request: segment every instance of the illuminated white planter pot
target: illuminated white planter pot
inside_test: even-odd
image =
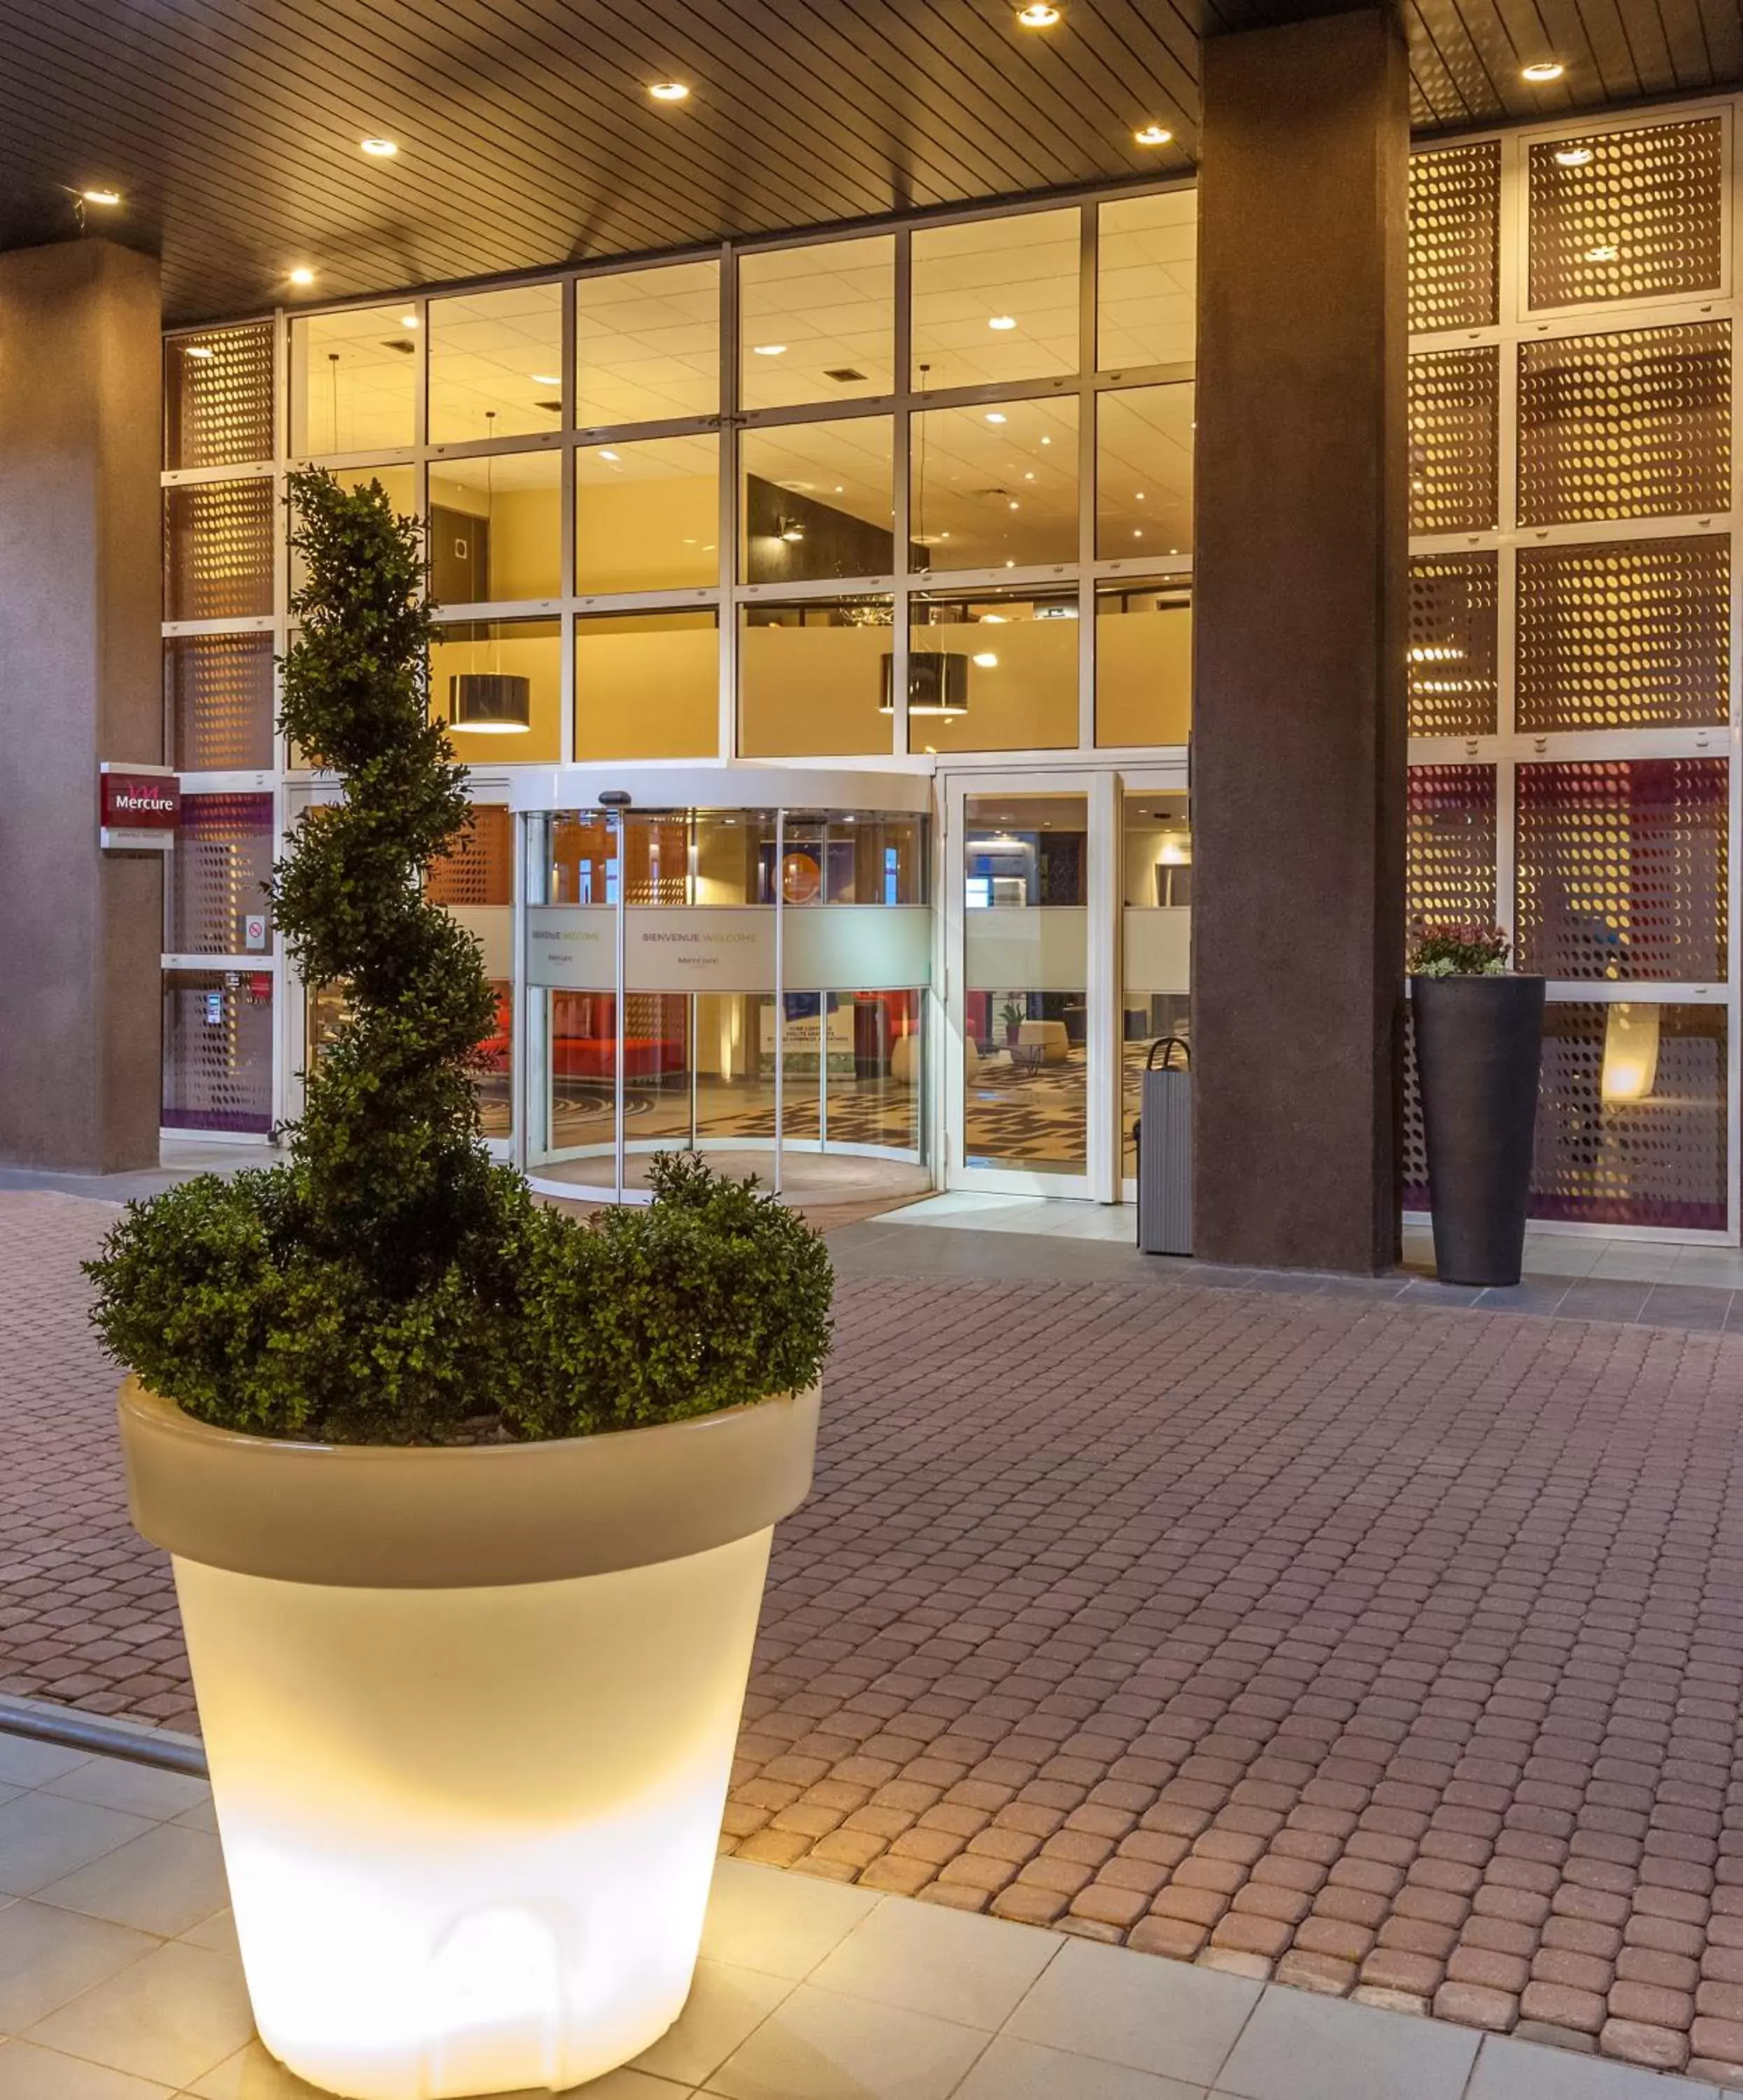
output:
[[[774,1523],[802,1502],[810,1483],[819,1396],[812,1392],[679,1423],[563,1442],[452,1448],[331,1447],[270,1440],[208,1427],[129,1381],[119,1407],[135,1524],[172,1555],[246,1977],[261,2039],[302,2079],[354,2100],[443,2100],[530,2088],[559,2090],[600,2076],[646,2049],[678,2016],[691,1987]]]

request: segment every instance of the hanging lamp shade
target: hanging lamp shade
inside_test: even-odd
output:
[[[915,651],[909,655],[909,716],[961,717],[968,713],[969,658],[957,652]],[[894,658],[890,651],[882,656],[882,695],[879,712],[894,713]]]
[[[450,677],[449,719],[452,728],[468,731],[510,734],[530,730],[530,680],[527,676],[496,673],[467,673]]]

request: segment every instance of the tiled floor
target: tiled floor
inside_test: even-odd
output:
[[[682,2018],[636,2066],[577,2089],[602,2100],[1717,2100],[1714,2087],[1609,2066],[1080,1940],[726,1859],[719,1867],[694,1992]],[[308,2100],[314,2090],[276,2065],[254,2038],[203,1783],[0,1734],[0,2093],[20,2100]]]
[[[816,1494],[779,1539],[728,1826],[746,1859],[1269,1980],[1743,2085],[1743,1339],[1649,1320],[1660,1285],[1573,1279],[1623,1318],[1500,1317],[1426,1284],[1216,1275],[1066,1236],[917,1229],[894,1223],[857,1226],[832,1238],[842,1286]],[[163,1563],[127,1532],[113,1449],[110,1377],[89,1341],[75,1264],[111,1214],[68,1197],[0,1198],[0,1688],[185,1723],[192,1714]]]

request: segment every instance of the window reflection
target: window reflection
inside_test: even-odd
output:
[[[421,342],[419,316],[414,303],[404,303],[294,317],[290,328],[290,443],[293,456],[312,457],[390,449],[414,443],[417,356]]]
[[[576,283],[576,422],[582,429],[717,413],[721,406],[719,345],[720,264],[707,260],[582,278]]]
[[[430,440],[433,443],[466,443],[489,438],[540,434],[560,428],[562,415],[561,287],[553,283],[432,300],[428,306]]]
[[[755,409],[882,395],[894,390],[894,240],[885,236],[748,254],[739,258],[740,404]]]
[[[914,383],[929,390],[1001,383],[1075,373],[1079,367],[1081,217],[1075,207],[1000,218],[918,228],[912,236]]]
[[[909,748],[915,752],[1074,748],[1079,739],[1078,709],[1079,635],[1075,588],[1048,596],[931,596],[916,601],[910,655]]]
[[[1191,549],[1194,387],[1189,383],[1105,392],[1099,398],[1096,536],[1098,558],[1110,560],[1185,554]]]
[[[740,640],[740,748],[746,756],[769,757],[887,752],[894,747],[890,717],[880,710],[893,646],[893,603],[885,598],[756,604],[743,608]]]
[[[747,583],[782,583],[890,576],[894,569],[892,482],[893,424],[889,417],[873,417],[748,430],[741,440],[742,574]]]
[[[1195,355],[1197,208],[1195,192],[1186,188],[1153,196],[1111,200],[1099,207],[1097,254],[1097,365],[1105,371],[1152,364],[1191,362]]]
[[[560,461],[556,454],[539,451],[432,462],[429,474],[430,589],[436,603],[458,604],[552,598],[559,593],[561,530]]]
[[[969,570],[1075,562],[1079,552],[1076,399],[1045,399],[924,411],[914,417],[912,436],[912,530],[917,567],[933,570]]]

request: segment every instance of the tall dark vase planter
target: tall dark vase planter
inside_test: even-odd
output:
[[[1445,1283],[1507,1286],[1520,1282],[1539,1081],[1545,983],[1538,976],[1412,977],[1411,990],[1418,1077],[1425,1128],[1437,1276]]]

